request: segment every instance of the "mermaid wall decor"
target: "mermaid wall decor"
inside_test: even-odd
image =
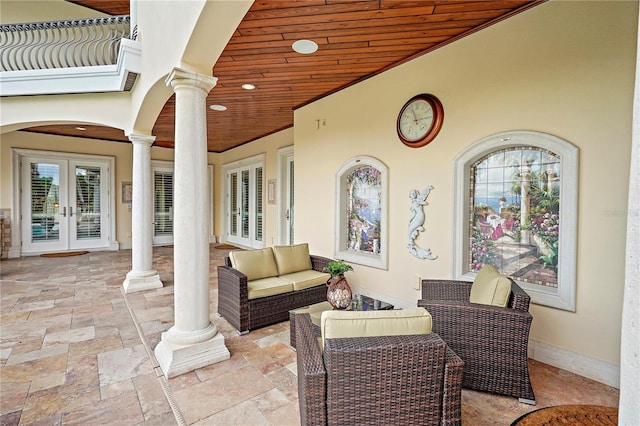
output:
[[[417,190],[411,190],[409,193],[409,197],[411,201],[411,205],[410,207],[412,215],[409,221],[408,232],[408,245],[409,253],[421,259],[435,260],[437,256],[432,255],[431,250],[418,247],[415,243],[415,239],[418,237],[419,233],[424,231],[425,214],[423,209],[425,205],[428,205],[427,198],[434,187],[430,184],[421,193]]]

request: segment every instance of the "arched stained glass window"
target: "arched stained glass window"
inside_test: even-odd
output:
[[[386,210],[387,167],[381,162],[370,157],[356,157],[344,164],[337,174],[337,198],[336,203],[338,207],[336,221],[338,228],[335,253],[336,258],[379,268],[386,269],[387,259]]]
[[[454,277],[472,280],[483,265],[490,264],[519,283],[532,296],[532,302],[568,310],[575,311],[578,171],[578,151],[575,146],[555,136],[539,132],[515,131],[490,136],[472,144],[455,159]]]

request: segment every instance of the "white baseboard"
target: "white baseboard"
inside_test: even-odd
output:
[[[533,359],[605,384],[620,389],[620,366],[565,349],[543,342],[529,339],[528,351],[529,357]]]

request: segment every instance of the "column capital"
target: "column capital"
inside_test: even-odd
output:
[[[141,134],[131,133],[127,135],[128,139],[134,144],[136,143],[152,145],[154,142],[156,138],[155,136]]]
[[[174,91],[181,86],[185,86],[199,88],[208,94],[215,86],[218,79],[215,77],[183,70],[179,68],[174,68],[167,77],[165,81],[165,85],[173,87]]]

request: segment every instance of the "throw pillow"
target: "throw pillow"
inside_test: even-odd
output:
[[[484,265],[477,274],[471,288],[469,302],[474,303],[504,307],[507,305],[511,291],[511,282],[509,278],[503,275],[492,265]]]

